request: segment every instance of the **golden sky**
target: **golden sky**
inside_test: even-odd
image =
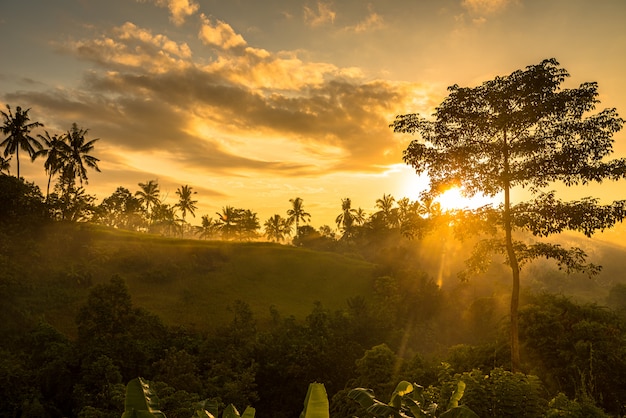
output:
[[[425,184],[400,159],[410,138],[394,135],[388,126],[396,114],[418,112],[429,115],[445,96],[448,85],[474,86],[497,75],[504,75],[554,56],[571,74],[564,87],[575,87],[586,81],[598,81],[602,108],[615,107],[626,117],[626,1],[538,0],[351,0],[319,1],[297,0],[4,0],[0,2],[0,103],[31,108],[31,119],[42,122],[51,134],[66,131],[73,122],[90,130],[89,138],[101,138],[93,154],[100,159],[101,173],[90,172],[87,192],[103,199],[122,186],[136,192],[138,183],[157,178],[166,203],[176,203],[175,189],[185,184],[192,186],[199,201],[195,224],[204,213],[214,217],[225,205],[256,211],[262,223],[275,213],[285,217],[290,198],[301,197],[314,225],[332,225],[341,208],[341,198],[350,197],[353,205],[371,213],[382,194],[414,198]],[[606,198],[625,198],[624,182],[585,188],[576,192]],[[31,164],[22,159],[22,175],[45,189],[46,177],[41,160]],[[626,157],[626,133],[616,135],[615,157]]]

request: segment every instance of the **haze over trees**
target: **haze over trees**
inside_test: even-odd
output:
[[[521,265],[540,257],[551,258],[568,271],[582,271],[594,275],[598,270],[596,266],[586,263],[586,254],[579,248],[564,249],[559,244],[527,243],[514,238],[513,233],[527,231],[542,237],[568,230],[580,231],[589,236],[598,230],[609,228],[626,217],[626,201],[622,200],[608,205],[600,205],[597,199],[588,198],[579,201],[565,202],[556,199],[555,192],[542,190],[558,181],[568,186],[626,178],[626,159],[605,160],[613,151],[613,135],[622,128],[624,120],[619,117],[615,109],[606,109],[591,115],[598,102],[597,83],[590,82],[573,89],[561,89],[561,85],[569,75],[553,58],[510,74],[493,79],[473,88],[450,86],[448,97],[439,105],[431,119],[415,114],[399,115],[392,125],[395,132],[419,134],[420,138],[411,142],[404,154],[404,161],[414,167],[418,174],[427,173],[430,180],[430,195],[435,196],[453,186],[459,186],[469,197],[478,193],[490,196],[503,192],[504,201],[500,208],[475,210],[472,214],[476,233],[487,234],[476,247],[469,266],[472,272],[484,271],[491,252],[504,255],[512,273],[511,320],[511,350],[513,371],[520,370],[518,326],[518,314]],[[533,200],[513,204],[509,195],[514,187],[525,187],[533,193]],[[470,220],[465,218],[459,225],[465,228]]]

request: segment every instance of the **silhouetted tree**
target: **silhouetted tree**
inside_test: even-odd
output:
[[[310,220],[311,215],[303,209],[303,200],[299,197],[294,198],[289,200],[292,205],[291,209],[287,210],[288,220],[293,223],[295,222],[296,228],[296,237],[298,234],[299,220],[306,222]]]
[[[198,200],[193,200],[192,197],[197,192],[192,191],[192,186],[184,185],[177,189],[176,193],[179,198],[179,202],[174,206],[181,210],[183,222],[185,225],[185,221],[187,212],[191,213],[191,215],[195,217],[195,213],[194,212],[197,208],[196,204]],[[184,233],[181,229],[181,234]]]
[[[96,220],[104,224],[109,226],[131,230],[137,230],[143,222],[141,208],[141,204],[138,198],[134,197],[130,191],[123,187],[118,187],[112,195],[104,199],[101,204],[97,207],[96,214]]]
[[[100,172],[98,165],[99,159],[89,154],[93,151],[95,142],[99,141],[99,137],[89,141],[85,140],[88,133],[88,129],[78,128],[77,124],[73,123],[71,128],[67,133],[67,139],[69,143],[70,153],[62,169],[64,173],[68,178],[73,179],[79,178],[81,187],[83,182],[88,183],[87,168],[92,168],[98,172]]]
[[[159,185],[157,180],[150,180],[146,183],[138,183],[141,190],[135,192],[135,196],[138,197],[140,204],[145,205],[146,214],[149,218],[150,214],[150,208],[160,203],[160,199],[159,196],[160,192]]]
[[[257,230],[261,227],[256,213],[248,209],[244,210],[240,209],[239,220],[237,224],[237,231],[240,239],[249,240],[257,237]]]
[[[4,175],[3,171],[4,173],[6,170],[7,175],[10,175],[10,162],[11,158],[9,158],[5,159],[4,157],[0,156],[0,174]]]
[[[47,130],[44,135],[38,135],[45,145],[42,149],[38,150],[33,156],[33,160],[39,157],[46,157],[44,164],[44,168],[48,175],[48,179],[46,193],[46,201],[48,201],[52,176],[60,172],[63,168],[70,156],[72,151],[67,141],[67,136],[63,135],[60,136],[55,134],[51,137]]]
[[[556,199],[553,193],[542,193],[540,189],[559,181],[568,186],[609,179],[616,180],[626,177],[626,159],[604,161],[613,151],[613,134],[622,128],[623,122],[614,109],[606,109],[596,114],[590,114],[598,101],[597,83],[584,83],[574,89],[560,89],[561,84],[569,74],[552,58],[505,76],[498,77],[473,88],[449,87],[449,96],[437,107],[431,121],[417,114],[399,115],[391,126],[395,132],[419,134],[421,138],[412,141],[404,153],[404,161],[414,167],[417,173],[428,173],[431,196],[444,191],[450,184],[459,184],[469,196],[480,193],[490,196],[503,193],[505,202],[497,209],[473,211],[485,221],[483,230],[491,233],[493,238],[482,240],[476,250],[470,270],[479,271],[486,266],[489,259],[487,253],[499,253],[505,257],[512,271],[511,324],[510,330],[512,370],[517,371],[520,367],[517,315],[518,311],[521,264],[538,257],[553,258],[568,271],[586,271],[592,274],[598,271],[596,266],[586,264],[584,251],[576,248],[566,250],[555,244],[539,243],[529,244],[513,239],[513,233],[516,229],[529,231],[537,236],[545,236],[568,229],[580,231],[589,236],[599,229],[607,228],[626,217],[626,201],[600,206],[595,198],[566,203]],[[511,201],[511,189],[522,186],[535,195],[532,201],[514,206]]]
[[[383,197],[376,200],[375,206],[380,210],[373,215],[380,216],[388,228],[393,228],[397,226],[399,220],[398,217],[398,212],[397,208],[394,208],[395,199],[392,195],[383,194]]]
[[[20,178],[20,162],[19,153],[20,149],[24,150],[31,158],[37,150],[42,149],[42,145],[35,138],[30,135],[30,131],[37,127],[43,127],[43,124],[39,122],[31,122],[28,113],[31,108],[24,110],[18,106],[14,115],[10,106],[6,105],[8,112],[0,111],[3,119],[2,133],[8,136],[0,143],[0,147],[4,147],[4,157],[14,154],[16,155],[17,169],[17,177]]]
[[[265,221],[264,226],[264,230],[265,234],[269,239],[274,241],[278,243],[284,240],[286,235],[288,235],[291,231],[291,224],[288,219],[282,218],[280,215],[276,214]]]
[[[217,212],[216,214],[219,216],[219,221],[220,223],[219,228],[223,238],[226,239],[230,239],[235,236],[238,227],[237,226],[240,216],[240,211],[231,206],[226,206],[222,208],[222,213]]]
[[[169,236],[179,229],[180,220],[176,218],[175,212],[175,208],[170,205],[163,203],[158,203],[152,207],[152,211],[150,215],[151,225],[151,229],[159,230]]]
[[[203,215],[201,218],[201,225],[197,229],[200,238],[207,239],[213,237],[218,229],[220,225],[215,220],[207,215]]]
[[[352,232],[354,227],[357,210],[351,207],[351,198],[343,198],[342,201],[342,212],[337,216],[336,221],[338,227],[343,233],[343,238],[349,238]]]

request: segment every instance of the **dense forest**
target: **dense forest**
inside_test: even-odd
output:
[[[511,372],[507,338],[507,282],[498,264],[485,277],[462,282],[454,274],[463,267],[465,243],[453,243],[448,220],[429,226],[431,233],[409,238],[396,228],[367,229],[345,241],[314,234],[294,238],[295,245],[234,242],[211,245],[206,240],[184,240],[79,222],[57,221],[36,185],[1,174],[1,239],[2,357],[2,416],[120,416],[124,410],[125,384],[139,376],[148,380],[160,398],[160,409],[169,417],[190,417],[198,400],[210,399],[242,409],[253,404],[260,416],[291,417],[300,413],[309,382],[325,384],[333,417],[367,416],[347,394],[351,388],[371,388],[379,399],[388,401],[397,383],[404,380],[422,385],[430,402],[445,405],[458,380],[467,384],[461,402],[482,417],[623,416],[626,394],[620,382],[626,371],[626,343],[623,330],[626,317],[626,286],[619,275],[590,280],[582,275],[569,276],[550,265],[530,270],[520,316],[523,372]],[[337,261],[358,264],[332,280],[341,283],[341,303],[329,307],[324,299],[311,303],[304,315],[272,306],[258,307],[257,297],[266,291],[277,291],[279,269],[266,272],[254,291],[226,294],[226,308],[218,307],[222,320],[213,320],[214,326],[203,327],[199,318],[177,317],[157,305],[148,311],[146,298],[195,278],[197,268],[207,277],[215,277],[231,263],[234,249],[261,245],[264,258],[276,256],[281,248],[289,249],[290,266],[284,273],[290,282],[307,281],[306,286],[316,287],[315,279],[299,272],[298,266],[318,253],[340,258],[315,260],[338,271]],[[599,246],[594,253],[605,261],[623,256],[623,248]],[[445,246],[453,261],[443,272],[432,256]],[[203,297],[188,291],[179,302],[192,309],[194,299]],[[256,257],[249,251],[237,263],[245,266],[245,257]],[[177,266],[167,270],[164,258]],[[558,291],[565,284],[569,297]],[[297,301],[299,294],[283,295]],[[593,293],[598,303],[589,301]]]

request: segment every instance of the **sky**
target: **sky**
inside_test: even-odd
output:
[[[389,126],[396,115],[416,112],[428,116],[445,97],[449,85],[475,86],[498,75],[504,75],[554,57],[571,75],[563,87],[577,87],[581,82],[596,81],[599,85],[599,109],[615,107],[626,118],[626,0],[332,0],[0,0],[0,106],[30,108],[31,120],[42,122],[50,134],[66,132],[74,122],[89,130],[88,139],[100,138],[92,154],[100,159],[101,173],[90,171],[86,190],[100,201],[121,186],[135,193],[139,183],[157,179],[165,203],[176,204],[175,189],[188,184],[197,192],[196,218],[187,220],[199,225],[202,214],[214,217],[226,206],[254,210],[262,223],[276,213],[285,217],[292,198],[301,197],[314,226],[331,225],[341,210],[341,199],[349,197],[354,207],[373,213],[376,200],[385,194],[416,199],[427,183],[402,162],[402,153],[412,138],[393,133]],[[610,199],[626,199],[625,182],[581,188],[566,193]],[[21,174],[45,190],[46,178],[42,161],[22,160]],[[626,157],[626,132],[615,135],[615,157]]]

